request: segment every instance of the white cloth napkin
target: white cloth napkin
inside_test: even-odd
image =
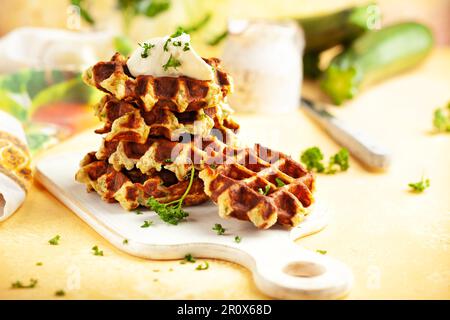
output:
[[[58,29],[27,27],[24,27],[15,29],[0,39],[0,73],[13,72],[25,68],[50,69],[65,69],[81,70],[88,66],[93,64],[99,60],[109,58],[114,51],[113,46],[113,34],[106,32],[75,32]]]
[[[7,113],[0,111],[0,221],[4,220],[10,216],[18,209],[25,199],[27,191],[30,187],[32,174],[30,164],[30,157],[24,131],[19,121]]]

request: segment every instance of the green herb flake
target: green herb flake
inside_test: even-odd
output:
[[[196,270],[207,270],[209,267],[209,263],[206,261],[204,261],[204,264],[201,264],[197,265]]]
[[[282,187],[286,185],[285,184],[281,179],[277,177],[275,180],[276,183],[278,187]]]
[[[186,42],[185,44],[184,42],[183,51],[185,52],[190,50],[190,46],[188,42]]]
[[[301,162],[305,164],[308,170],[319,172],[319,173],[324,172],[325,168],[323,164],[322,163],[323,158],[324,158],[323,154],[319,148],[317,147],[312,147],[307,149],[302,153],[301,158]]]
[[[349,153],[347,149],[343,148],[339,150],[339,152],[331,156],[329,162],[326,167],[323,163],[324,156],[321,150],[317,147],[312,147],[307,149],[302,153],[301,158],[301,162],[306,165],[307,169],[318,173],[333,174],[340,172],[347,171],[349,167]]]
[[[411,189],[411,191],[417,193],[421,193],[430,186],[430,180],[427,178],[426,180],[423,176],[422,178],[419,182],[413,183],[409,183],[408,185]]]
[[[258,188],[258,192],[263,195],[267,195],[270,190],[270,185],[266,185],[264,189],[264,191],[262,188]]]
[[[59,245],[59,242],[61,238],[60,235],[57,235],[55,236],[47,242],[51,245]]]
[[[220,224],[217,224],[217,222],[212,229],[212,230],[217,231],[215,232],[219,235],[223,235],[225,233],[226,229]]]
[[[323,250],[317,249],[316,252],[323,255],[327,254],[327,250]]]
[[[142,58],[147,58],[149,56],[149,52],[151,49],[155,47],[155,45],[153,44],[147,43],[139,44],[139,46],[143,48],[141,55]]]
[[[44,264],[42,262],[38,262],[37,261],[36,266],[41,266]]]
[[[184,33],[187,33],[184,28],[179,26],[179,28],[178,26],[176,30],[171,36],[170,34],[170,38],[175,38],[180,36]]]
[[[142,215],[143,213],[141,210],[137,209],[134,211],[136,215]]]
[[[94,246],[93,246],[91,250],[93,251],[93,255],[98,256],[102,256],[104,255],[102,250],[99,250],[98,246],[96,245]]]
[[[236,243],[240,243],[242,239],[240,236],[235,236],[234,240]]]
[[[125,245],[127,245],[129,243],[128,239],[124,239],[122,243]]]
[[[167,62],[162,66],[164,70],[165,71],[166,71],[170,68],[172,68],[177,69],[180,65],[181,67],[181,63],[178,59],[174,58],[172,54],[171,54]]]
[[[141,224],[141,228],[146,228],[150,227],[153,223],[153,221],[149,220],[145,220],[143,224],[142,226]]]
[[[31,278],[29,284],[24,284],[20,281],[17,281],[11,284],[11,288],[14,289],[26,289],[35,288],[39,280]]]
[[[182,262],[186,262],[195,263],[196,261],[196,259],[190,254],[186,254],[184,258],[184,261]]]
[[[164,52],[165,51],[168,51],[168,45],[171,41],[171,38],[168,38],[165,43],[163,47]]]
[[[433,124],[433,125],[437,132],[443,133],[448,132],[446,133],[450,132],[450,102],[447,104],[447,108],[439,108],[434,111]]]
[[[339,167],[339,171],[344,172],[342,171],[347,171],[349,167],[349,153],[347,149],[343,148],[339,151],[339,152],[334,155],[330,157],[330,159],[326,172],[328,174],[333,174],[337,172],[338,171],[335,167]]]
[[[59,290],[55,292],[55,296],[61,297],[66,295],[65,291],[63,290]]]
[[[180,222],[188,217],[190,215],[182,209],[182,205],[185,198],[191,190],[194,178],[195,172],[195,168],[196,167],[192,166],[189,179],[189,183],[183,195],[177,200],[164,204],[161,203],[152,197],[148,198],[147,204],[160,218],[160,219],[169,224],[176,225]]]

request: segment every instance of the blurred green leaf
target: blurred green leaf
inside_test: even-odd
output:
[[[75,6],[79,7],[80,12],[80,16],[88,23],[92,25],[95,24],[95,21],[87,10],[85,6],[85,1],[83,0],[71,0],[71,4]]]
[[[200,30],[206,26],[211,19],[212,15],[209,11],[208,13],[206,13],[204,17],[197,22],[193,24],[190,26],[185,27],[181,27],[184,31],[186,33],[194,33]]]
[[[213,46],[215,46],[221,43],[228,35],[228,30],[226,30],[222,32],[209,41],[208,40],[208,45]]]
[[[128,56],[133,50],[133,46],[132,42],[129,37],[128,37],[124,35],[118,35],[113,38],[113,44],[116,51],[125,56]]]

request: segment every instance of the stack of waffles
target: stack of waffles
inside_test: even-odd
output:
[[[84,82],[106,93],[95,107],[96,116],[102,121],[103,127],[95,132],[103,136],[103,142],[97,151],[88,153],[81,162],[81,166],[76,175],[76,180],[87,185],[88,191],[95,190],[106,202],[119,202],[124,209],[132,210],[140,206],[148,206],[148,199],[153,198],[161,203],[170,203],[184,196],[183,205],[187,206],[199,204],[209,199],[218,204],[220,216],[250,221],[258,228],[268,228],[277,223],[286,226],[295,226],[302,220],[313,200],[314,178],[301,165],[284,154],[256,145],[252,148],[241,146],[236,135],[239,125],[229,116],[232,112],[227,103],[227,96],[232,90],[232,80],[222,69],[218,59],[203,59],[213,69],[215,76],[212,81],[198,80],[182,76],[176,77],[131,76],[124,57],[117,53],[110,61],[98,63],[84,73]]]

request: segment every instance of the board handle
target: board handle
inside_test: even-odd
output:
[[[351,271],[342,263],[330,257],[304,249],[297,245],[283,243],[279,250],[262,249],[252,253],[255,263],[253,274],[257,286],[264,292],[270,293],[271,296],[282,299],[336,299],[344,297],[349,291],[353,281],[353,277]]]

